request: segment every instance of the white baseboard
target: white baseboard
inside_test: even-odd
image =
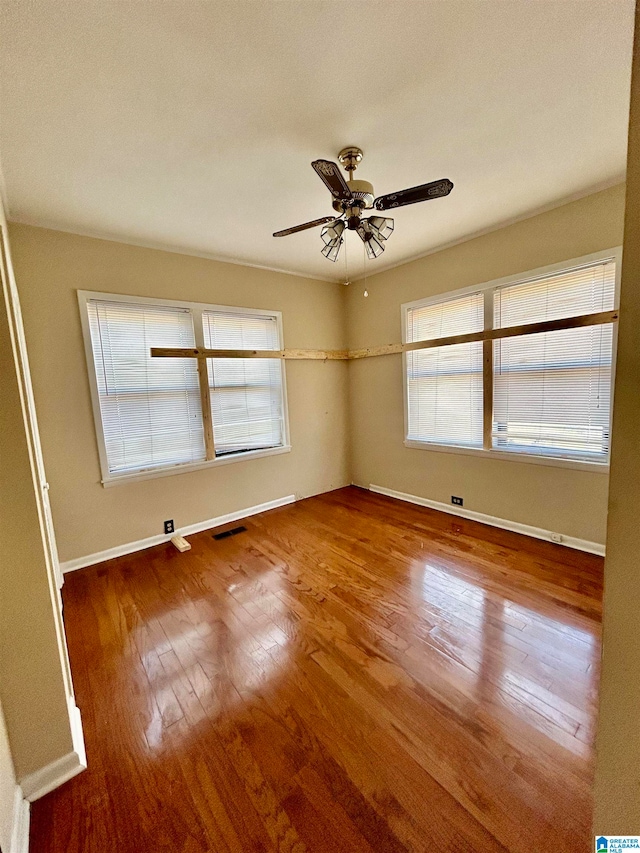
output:
[[[68,701],[70,722],[73,748],[82,770],[87,767],[87,762],[82,721],[80,711],[76,705],[74,697],[69,697]]]
[[[16,786],[14,801],[10,844],[8,853],[28,853],[29,849],[30,804],[24,797],[22,789],[20,785]]]
[[[74,699],[69,697],[69,712],[73,750],[53,762],[21,779],[20,784],[23,797],[30,802],[34,801],[45,795],[80,773],[87,767],[87,763],[80,711],[75,704]]]
[[[464,518],[480,522],[491,526],[548,541],[575,549],[603,556],[606,552],[604,544],[578,538],[517,522],[492,516],[478,512],[417,496],[370,484],[368,489],[373,492]],[[561,535],[562,540],[558,541],[552,537]]]
[[[44,796],[82,772],[86,767],[86,758],[73,751],[29,775],[20,781],[24,796],[30,803]]]
[[[170,541],[171,537],[177,535],[186,536],[251,516],[295,502],[295,495],[290,495],[277,499],[180,528],[170,535],[158,535],[128,543],[83,557],[64,562],[60,564],[63,574],[79,569],[132,553]]]

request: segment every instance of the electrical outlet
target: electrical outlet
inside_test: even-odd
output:
[[[168,535],[174,533],[174,523],[173,519],[169,520],[165,520],[164,523],[164,533]]]
[[[451,503],[454,505],[459,506],[463,506],[463,498],[458,496],[451,496]]]

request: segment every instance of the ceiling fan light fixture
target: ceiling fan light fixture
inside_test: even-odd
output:
[[[365,242],[365,247],[367,255],[369,259],[374,259],[380,256],[384,252],[385,248],[384,244],[377,239],[378,238],[372,236],[370,239]]]
[[[340,240],[345,227],[344,221],[340,220],[335,220],[321,230],[321,237],[325,245],[329,246],[337,240]]]
[[[383,253],[385,248],[383,242],[386,238],[380,236],[378,228],[372,225],[370,219],[363,219],[357,230],[358,234],[364,242],[367,255],[370,259],[376,258]]]
[[[336,262],[343,241],[342,237],[338,237],[325,245],[321,251],[324,257],[333,262]]]
[[[394,220],[391,218],[376,216],[371,216],[368,220],[371,229],[379,239],[386,241],[393,232],[394,230]]]

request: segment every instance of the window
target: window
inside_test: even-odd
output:
[[[279,446],[283,443],[283,406],[281,361],[273,359],[216,358],[207,360],[215,438],[216,455],[220,455]],[[214,311],[204,311],[203,316],[205,347],[216,349],[255,349],[266,350],[279,348],[279,334],[276,317]]]
[[[497,339],[491,343],[473,342],[406,352],[406,442],[474,449],[478,451],[601,463],[608,463],[613,374],[614,332],[612,323]],[[404,305],[405,341],[410,342],[580,316],[614,309],[616,296],[616,260],[609,257],[517,281],[491,284],[476,292]]]
[[[207,452],[203,414],[198,360],[193,358],[151,358],[151,347],[190,348],[203,344],[206,348],[279,350],[282,346],[279,313],[117,296],[79,292],[104,484],[148,473],[155,475],[263,453],[281,452],[287,449],[284,367],[281,359],[207,359],[206,364],[214,442]]]
[[[511,452],[521,452],[604,461],[608,459],[612,380],[613,324],[607,324],[503,339],[494,341],[494,406],[492,440],[493,447]],[[580,315],[613,309],[615,294],[615,263],[611,261],[548,277],[497,289],[494,295],[494,327],[498,328]]]
[[[110,473],[122,473],[166,465],[174,465],[205,460],[205,452],[196,359],[151,359],[149,353],[151,346],[195,347],[192,317],[188,310],[156,305],[90,300],[87,305],[105,448]]]
[[[483,354],[481,341],[413,351],[406,354],[407,384],[408,438],[425,441],[481,448],[483,444],[483,377],[482,372]],[[482,292],[445,301],[408,309],[406,317],[406,339],[410,342],[481,331],[484,325]]]

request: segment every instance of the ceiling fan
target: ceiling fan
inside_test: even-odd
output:
[[[340,215],[323,217],[294,227],[275,232],[273,237],[281,237],[322,225],[321,237],[325,245],[321,253],[329,260],[336,262],[343,240],[344,229],[356,231],[364,243],[369,259],[377,258],[385,249],[384,244],[394,229],[394,219],[381,216],[362,217],[362,211],[373,208],[382,211],[446,196],[450,193],[454,185],[449,179],[442,179],[375,198],[372,184],[367,181],[354,179],[353,174],[363,157],[362,149],[350,145],[338,153],[338,161],[350,175],[346,182],[335,162],[321,159],[313,161],[311,165],[333,196],[332,206]]]

